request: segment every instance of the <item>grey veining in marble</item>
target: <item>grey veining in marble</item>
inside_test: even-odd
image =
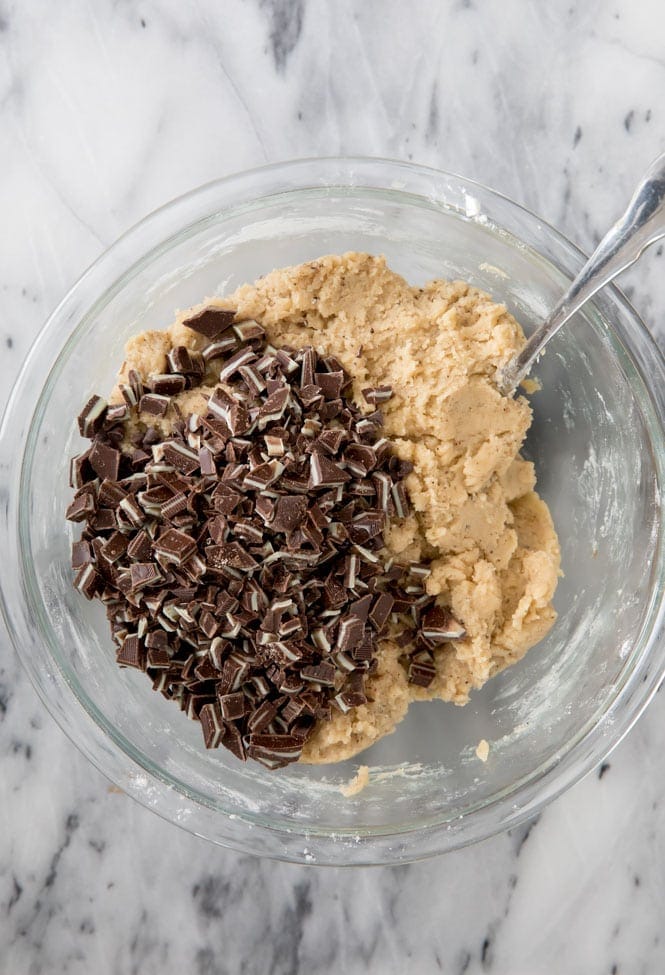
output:
[[[58,4],[0,1],[0,349],[1,403],[41,322],[82,271],[119,233],[151,209],[199,183],[250,166],[297,156],[345,153],[388,155],[443,167],[482,180],[534,209],[588,251],[617,214],[649,160],[665,147],[665,9],[659,0],[551,0],[547,3],[397,0],[139,0],[58,0]],[[473,975],[660,975],[665,969],[665,715],[661,694],[603,768],[554,803],[531,826],[445,858],[395,869],[320,870],[263,862],[214,848],[164,823],[109,786],[45,715],[3,636],[0,648],[0,975],[165,973],[187,971],[195,975],[438,972]],[[622,283],[656,334],[664,338],[665,278],[662,249],[652,251]]]

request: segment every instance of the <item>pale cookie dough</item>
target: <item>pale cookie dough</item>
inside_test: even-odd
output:
[[[302,762],[334,762],[351,757],[394,730],[412,701],[437,697],[461,705],[496,672],[518,660],[550,630],[556,615],[551,603],[559,574],[560,549],[548,508],[535,492],[534,466],[518,455],[532,418],[527,399],[502,397],[493,385],[496,372],[524,342],[523,330],[509,313],[486,294],[462,282],[433,281],[416,289],[388,268],[383,258],[352,252],[278,270],[224,298],[207,300],[204,304],[237,309],[238,317],[259,320],[274,345],[313,346],[324,354],[335,354],[352,377],[354,398],[361,405],[363,387],[391,383],[395,394],[383,407],[386,435],[392,438],[400,456],[415,465],[406,482],[414,513],[387,531],[387,546],[399,559],[432,560],[428,588],[465,625],[467,637],[436,649],[437,677],[428,689],[409,684],[398,656],[404,651],[390,639],[382,640],[378,671],[367,682],[368,703],[319,725],[304,747]],[[121,380],[132,367],[144,376],[165,371],[167,351],[177,344],[199,349],[207,341],[180,323],[198,309],[188,309],[166,332],[145,332],[129,342]],[[182,412],[203,411],[208,385],[177,397]],[[174,418],[171,410],[161,423],[167,430]]]

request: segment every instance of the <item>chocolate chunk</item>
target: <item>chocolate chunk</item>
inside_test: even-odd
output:
[[[129,418],[130,414],[129,408],[127,406],[126,403],[108,405],[104,426],[110,428],[118,424],[122,424]]]
[[[135,527],[143,527],[145,520],[145,515],[135,498],[129,494],[122,498],[118,504],[117,515],[118,522],[121,528],[121,521]]]
[[[335,400],[339,399],[342,389],[344,381],[344,374],[339,370],[338,372],[322,373],[315,373],[314,380],[315,385],[320,389],[327,400]]]
[[[259,410],[258,418],[259,424],[259,429],[264,429],[268,423],[276,423],[282,418],[289,403],[290,397],[290,392],[288,387],[283,387],[270,394]]]
[[[148,381],[149,387],[154,394],[170,397],[174,396],[182,392],[186,387],[186,379],[184,375],[168,374],[157,374],[150,377]]]
[[[94,473],[88,461],[90,451],[89,450],[71,459],[70,464],[70,474],[69,481],[70,487],[77,489],[81,488],[84,484],[94,478]]]
[[[95,498],[90,492],[86,492],[75,497],[66,510],[66,519],[71,521],[78,522],[86,521],[95,513],[96,509]]]
[[[170,401],[170,397],[163,395],[158,395],[153,393],[143,395],[139,403],[139,411],[157,416],[164,416],[167,412]]]
[[[348,470],[357,477],[364,477],[375,468],[377,461],[376,451],[371,446],[359,444],[350,444],[344,452],[344,461]]]
[[[295,761],[299,758],[302,751],[302,741],[290,734],[282,734],[252,733],[247,750],[248,756],[272,768]]]
[[[249,716],[247,722],[247,727],[250,733],[259,733],[266,729],[272,723],[278,712],[279,708],[278,704],[273,701],[265,699]]]
[[[239,729],[234,725],[226,725],[222,737],[221,744],[237,758],[242,761],[246,760],[246,753],[242,735]]]
[[[169,669],[171,665],[171,659],[170,655],[166,650],[156,649],[147,649],[147,667],[153,669]]]
[[[134,402],[138,402],[142,397],[144,390],[142,377],[138,371],[134,369],[130,369],[128,373],[128,383],[133,395]]]
[[[306,681],[319,684],[325,687],[330,687],[334,686],[336,671],[335,667],[331,662],[323,661],[316,665],[309,665],[301,668],[300,673],[301,677]]]
[[[158,566],[153,562],[138,562],[132,564],[130,568],[131,587],[134,592],[147,586],[153,586],[161,580],[162,576]]]
[[[466,634],[464,627],[447,611],[442,607],[435,605],[425,613],[422,622],[421,632],[423,637],[431,643],[436,644],[463,638]]]
[[[132,559],[139,561],[148,561],[152,552],[152,544],[151,539],[146,531],[138,531],[127,545],[127,555]]]
[[[208,408],[208,413],[224,421],[228,431],[228,420],[232,409],[237,402],[222,386],[217,386],[208,400],[207,406]]]
[[[306,497],[300,496],[284,496],[277,499],[275,507],[275,512],[274,517],[271,522],[271,530],[281,532],[292,532],[304,522],[307,515],[308,506]]]
[[[312,453],[310,460],[310,473],[309,484],[311,488],[326,487],[330,487],[342,485],[350,480],[351,476],[345,471],[340,466],[323,455],[318,453]]]
[[[276,460],[272,460],[256,468],[246,475],[243,484],[244,488],[251,488],[262,491],[274,482],[279,479],[284,469],[282,464]]]
[[[257,397],[266,387],[265,382],[260,372],[252,365],[244,365],[239,368],[240,374],[244,380],[250,393]]]
[[[106,415],[107,409],[107,402],[97,395],[93,395],[88,401],[78,417],[78,425],[81,436],[91,439],[102,429]]]
[[[167,652],[169,649],[169,643],[167,634],[162,629],[149,632],[145,639],[146,648],[160,650]]]
[[[356,647],[361,641],[363,637],[364,629],[362,620],[353,614],[349,614],[340,621],[337,638],[337,646],[339,650],[344,653]]]
[[[203,360],[199,352],[191,351],[185,346],[176,346],[171,349],[167,356],[167,360],[170,372],[176,374],[201,376],[203,372]]]
[[[369,613],[369,620],[372,624],[378,633],[380,633],[388,620],[393,609],[395,600],[390,593],[380,593],[375,599],[373,604]]]
[[[79,569],[93,561],[92,551],[89,542],[83,540],[72,542],[71,565],[73,569]]]
[[[249,364],[255,361],[256,357],[253,351],[250,347],[241,347],[238,351],[233,354],[224,364],[220,372],[219,377],[222,382],[229,381],[241,367]]]
[[[112,535],[105,541],[100,550],[102,555],[107,562],[114,563],[118,561],[127,551],[127,537],[118,531],[114,531]]]
[[[127,493],[115,482],[108,480],[103,480],[99,488],[98,498],[100,505],[111,508],[115,508],[123,499]]]
[[[89,462],[95,472],[100,478],[114,481],[118,479],[121,455],[120,451],[100,441],[95,441],[90,451],[89,458]]]
[[[199,459],[198,452],[178,441],[172,440],[160,445],[161,449],[161,455],[159,459],[172,466],[177,470],[185,474],[190,474],[199,468]]]
[[[141,670],[145,669],[146,659],[145,651],[143,646],[137,635],[128,635],[125,638],[116,656],[117,662],[122,666],[130,667]]]
[[[383,511],[366,511],[356,516],[348,528],[348,535],[351,541],[359,545],[366,545],[368,541],[382,534],[386,524],[386,517]]]
[[[369,610],[372,603],[372,598],[371,594],[367,594],[359,599],[352,602],[349,607],[350,614],[356,617],[361,621],[363,625],[367,622]]]
[[[77,573],[74,579],[74,585],[89,601],[103,589],[103,582],[102,578],[96,570],[94,565],[90,564],[85,564]]]
[[[315,445],[330,455],[335,456],[346,439],[345,431],[341,429],[324,429],[317,438]]]
[[[226,335],[207,346],[203,349],[202,354],[204,362],[208,363],[217,358],[223,357],[230,351],[237,347],[237,342],[234,335]]]
[[[407,495],[404,485],[401,481],[392,484],[391,493],[396,515],[399,518],[403,518],[407,516],[409,512]]]
[[[220,710],[223,718],[226,722],[233,721],[242,718],[245,714],[247,710],[248,700],[242,692],[233,693],[222,695],[218,698]]]
[[[199,450],[199,466],[203,476],[214,476],[217,472],[214,456],[211,450],[206,446],[202,446]]]
[[[258,563],[237,541],[209,546],[205,553],[208,565],[213,568],[229,568],[248,571],[258,567]]]
[[[156,555],[160,556],[166,561],[179,565],[187,561],[196,550],[196,541],[188,535],[175,529],[170,529],[161,534],[151,545]]]
[[[321,420],[330,421],[339,415],[342,411],[343,407],[343,403],[341,399],[327,401],[319,408],[319,416]]]
[[[199,712],[199,720],[201,724],[205,746],[208,749],[218,747],[221,742],[222,736],[224,729],[221,714],[217,705],[213,703],[203,705]]]
[[[411,659],[408,666],[408,678],[409,682],[423,687],[429,687],[436,676],[436,668],[432,660],[424,655],[420,654],[416,654]]]
[[[310,385],[300,388],[300,399],[304,406],[309,410],[318,410],[322,404],[324,399],[322,389],[316,385]]]
[[[218,308],[211,306],[184,320],[182,324],[212,340],[216,339],[233,325],[236,313],[234,310]]]
[[[259,323],[252,319],[248,319],[233,324],[233,330],[240,342],[245,343],[251,343],[257,340],[263,340],[265,337],[265,330]]]
[[[375,404],[387,401],[392,397],[393,393],[392,387],[389,385],[375,387],[362,389],[362,394],[368,404]]]

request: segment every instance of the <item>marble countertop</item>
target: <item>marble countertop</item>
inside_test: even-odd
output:
[[[588,251],[620,209],[639,174],[664,145],[665,9],[657,0],[552,0],[547,4],[458,0],[404,4],[391,0],[256,0],[60,1],[49,6],[0,0],[0,268],[0,403],[43,320],[88,264],[123,230],[156,206],[206,180],[269,161],[318,154],[386,155],[444,167],[484,181],[537,211]],[[554,803],[529,826],[444,858],[392,869],[322,870],[266,862],[214,848],[166,824],[109,785],[74,748],[42,709],[4,636],[0,648],[0,962],[1,975],[190,972],[195,975],[433,972],[508,975],[660,975],[665,969],[665,713],[661,694],[605,765]],[[665,279],[662,250],[653,249],[622,284],[652,329],[664,339]]]

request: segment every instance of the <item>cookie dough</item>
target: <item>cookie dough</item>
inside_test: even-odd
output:
[[[203,305],[237,309],[238,317],[260,321],[274,345],[313,346],[322,353],[336,355],[353,378],[354,399],[361,404],[363,387],[391,384],[395,394],[384,406],[385,434],[392,439],[400,457],[414,465],[406,481],[414,514],[389,529],[385,542],[399,560],[428,560],[433,568],[426,587],[465,625],[467,637],[436,649],[437,677],[427,689],[409,684],[399,658],[402,651],[394,638],[382,639],[378,670],[367,682],[369,702],[318,726],[306,743],[301,761],[313,763],[336,762],[357,754],[394,729],[413,701],[438,698],[461,705],[495,673],[518,660],[550,630],[556,615],[551,603],[559,574],[560,549],[548,508],[536,493],[534,468],[519,453],[532,418],[527,399],[502,397],[493,385],[496,372],[525,342],[521,328],[504,307],[467,283],[436,280],[416,289],[387,267],[385,258],[350,252],[275,271],[226,297],[207,299]],[[206,340],[181,324],[197,308],[185,310],[168,330],[145,332],[130,341],[119,381],[124,381],[132,368],[145,377],[166,371],[166,356],[173,346],[201,347]],[[183,413],[202,411],[212,386],[205,384],[174,399]],[[162,420],[144,419],[167,430],[176,418],[173,406]]]

